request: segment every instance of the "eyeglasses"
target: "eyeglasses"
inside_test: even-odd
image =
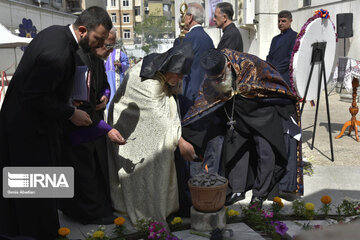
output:
[[[115,45],[116,44],[104,44],[104,46],[107,50],[114,49]]]

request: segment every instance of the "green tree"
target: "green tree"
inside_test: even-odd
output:
[[[141,48],[148,54],[151,48],[156,48],[158,45],[158,39],[162,38],[166,35],[174,32],[174,25],[173,23],[166,20],[166,17],[162,16],[158,16],[148,15],[150,16],[145,16],[144,21],[143,19],[142,23],[136,25],[134,29],[137,35],[142,35],[144,39],[144,46]]]

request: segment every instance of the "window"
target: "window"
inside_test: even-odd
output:
[[[128,14],[123,14],[123,22],[126,23],[130,23],[130,15]]]
[[[140,14],[140,7],[136,7],[134,8],[135,14],[135,16],[139,16]]]
[[[123,0],[123,6],[129,6],[129,0]]]
[[[123,34],[123,38],[126,39],[130,39],[130,34],[131,34],[130,30],[124,30]]]
[[[116,0],[111,0],[111,6],[116,6]]]
[[[303,0],[303,7],[308,6],[312,5],[311,4],[311,0]]]
[[[111,13],[111,19],[113,23],[116,23],[116,13]]]

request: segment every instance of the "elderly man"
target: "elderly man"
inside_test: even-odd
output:
[[[211,49],[204,54],[201,60],[201,65],[205,69],[207,77],[203,84],[198,97],[194,105],[185,116],[184,125],[194,124],[207,116],[210,112],[215,112],[222,117],[223,125],[228,127],[224,142],[223,159],[223,173],[228,179],[233,194],[229,194],[227,201],[227,206],[239,200],[240,194],[252,188],[253,193],[252,202],[258,201],[261,205],[275,185],[284,175],[287,164],[287,146],[284,135],[296,136],[301,129],[296,125],[295,116],[297,112],[295,106],[296,96],[292,94],[289,88],[277,71],[265,62],[255,56],[227,49],[221,50]]]
[[[213,19],[216,25],[216,27],[222,29],[223,34],[219,43],[217,49],[221,50],[227,48],[242,52],[243,50],[243,41],[240,32],[236,27],[232,20],[234,13],[233,7],[231,3],[225,2],[221,2],[216,5],[216,7]]]
[[[76,220],[85,224],[91,223],[96,224],[111,224],[116,217],[112,213],[112,207],[109,189],[107,156],[106,135],[113,142],[117,144],[125,144],[125,140],[117,130],[112,128],[103,119],[103,113],[109,98],[109,86],[106,76],[103,59],[106,59],[113,49],[116,37],[114,29],[112,28],[102,47],[96,49],[95,55],[90,53],[84,53],[81,48],[77,53],[77,67],[88,69],[87,75],[90,75],[89,90],[89,101],[79,102],[75,103],[78,109],[82,109],[88,113],[93,123],[90,127],[82,128],[74,126],[69,126],[69,132],[71,143],[67,145],[67,150],[63,152],[63,162],[70,166],[74,166],[75,184],[75,192],[73,198],[60,200],[60,207],[64,214]]]
[[[153,53],[145,57],[143,61],[134,66],[126,75],[123,83],[116,93],[109,109],[109,123],[121,132],[128,141],[126,145],[120,146],[113,144],[109,144],[109,171],[111,187],[111,195],[115,210],[121,212],[126,212],[133,224],[137,220],[151,217],[157,221],[166,222],[166,217],[178,209],[178,195],[174,153],[181,134],[181,127],[176,102],[173,96],[178,90],[177,83],[181,81],[184,75],[189,73],[193,57],[192,45],[188,43],[178,45],[164,53]]]
[[[205,74],[204,70],[200,67],[200,58],[202,53],[209,49],[214,48],[213,41],[205,31],[202,26],[205,19],[205,11],[201,4],[193,2],[188,4],[188,7],[185,18],[185,27],[188,31],[183,40],[184,43],[191,43],[194,54],[194,60],[189,73],[183,80],[183,92],[178,96],[181,118],[193,104],[196,97]],[[179,148],[176,153],[176,161],[179,187],[180,207],[179,215],[184,216],[189,216],[191,203],[190,194],[188,189],[187,182],[190,177],[190,173],[195,174],[201,169],[201,163],[195,162],[192,160],[201,160],[197,155],[205,155],[202,151],[195,152],[196,145],[195,147],[187,141],[201,130],[198,125],[191,129],[182,129],[184,134],[182,136],[179,142]],[[212,152],[211,156],[205,156],[210,162],[218,152],[216,147]],[[218,169],[217,164],[211,164],[210,170],[217,172]]]
[[[85,111],[69,106],[68,101],[72,91],[76,66],[76,53],[80,45],[86,52],[93,52],[104,43],[112,26],[112,22],[106,10],[98,7],[90,7],[80,14],[73,25],[65,26],[51,26],[41,31],[32,41],[26,50],[9,86],[0,114],[0,167],[13,166],[30,166],[34,167],[41,166],[60,166],[61,143],[64,121],[77,126],[89,126],[93,122]],[[17,236],[28,236],[41,240],[56,239],[59,225],[56,200],[52,198],[42,198],[38,199],[28,198],[14,199],[0,196],[0,211],[2,215],[0,222],[0,235]]]

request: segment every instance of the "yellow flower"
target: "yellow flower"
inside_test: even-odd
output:
[[[327,195],[325,195],[321,197],[321,202],[324,204],[330,204],[332,201],[331,197]]]
[[[281,198],[279,197],[274,197],[273,200],[273,202],[275,202],[279,204],[282,202]]]
[[[114,220],[114,224],[118,226],[123,225],[125,223],[125,219],[123,217],[119,217],[115,219]]]
[[[93,234],[93,237],[97,239],[102,239],[105,235],[106,234],[102,231],[98,230],[99,231],[95,231]]]
[[[239,211],[236,211],[235,209],[233,217],[234,216],[238,216],[239,215]]]
[[[173,225],[178,224],[180,224],[184,221],[180,218],[182,217],[175,217],[171,223]]]
[[[227,212],[230,217],[233,216],[234,216],[235,212],[235,210],[231,209]]]
[[[313,211],[315,207],[316,206],[312,203],[306,203],[305,206],[306,210],[311,211]]]
[[[58,234],[63,237],[65,237],[70,234],[70,229],[65,227],[60,228],[58,230]]]

